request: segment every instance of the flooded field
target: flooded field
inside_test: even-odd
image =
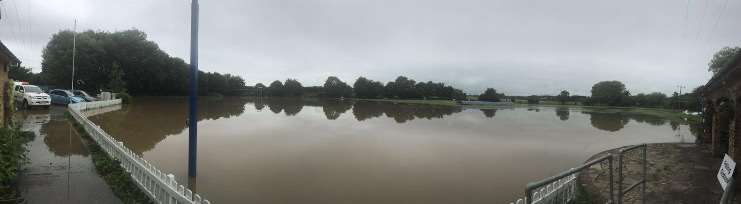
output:
[[[226,98],[200,101],[198,165],[199,177],[191,182],[199,193],[215,203],[506,203],[523,194],[526,183],[547,177],[579,164],[594,154],[612,148],[639,143],[696,142],[689,125],[652,116],[627,114],[579,108],[530,106],[492,110],[464,109],[453,107],[336,100]],[[187,136],[186,118],[187,104],[184,98],[138,97],[133,105],[125,106],[120,110],[92,116],[92,120],[127,146],[165,171],[174,173],[180,182],[187,183]]]

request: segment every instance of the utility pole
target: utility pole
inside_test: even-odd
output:
[[[197,173],[196,169],[197,151],[197,124],[198,120],[197,116],[198,82],[198,29],[199,9],[198,0],[192,0],[191,9],[191,42],[190,65],[191,69],[189,103],[189,116],[188,120],[189,132],[188,165],[188,173],[189,177],[196,177]]]
[[[76,49],[76,29],[77,21],[75,18],[74,22],[73,33],[73,43],[72,62],[72,71],[71,86],[71,90],[74,91],[74,84],[75,80],[74,79],[75,71],[75,67]]]

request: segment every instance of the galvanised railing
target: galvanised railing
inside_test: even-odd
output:
[[[642,144],[619,149],[618,168],[618,187],[617,191],[618,195],[618,203],[622,204],[624,195],[632,190],[639,185],[641,185],[641,203],[645,203],[646,186],[647,166],[647,144]],[[626,189],[622,189],[625,181],[624,168],[624,156],[626,153],[637,149],[641,149],[641,164],[642,170],[641,179],[635,183],[631,185]]]
[[[121,104],[121,99],[90,102],[72,104],[68,105],[69,112],[101,148],[112,158],[120,162],[121,167],[125,169],[141,190],[151,198],[155,203],[174,204],[211,204],[208,200],[204,199],[199,195],[194,193],[189,189],[177,183],[173,174],[168,174],[164,173],[153,165],[136,154],[131,150],[125,147],[124,143],[116,140],[87,118],[82,112],[88,110],[106,107]]]
[[[612,203],[613,194],[613,172],[612,170],[613,154],[608,154],[588,162],[580,166],[561,173],[555,176],[539,181],[528,184],[525,191],[525,198],[516,199],[516,202],[512,202],[511,204],[539,204],[543,203],[556,204],[565,204],[575,200],[577,195],[577,178],[579,173],[584,170],[589,168],[594,165],[598,164],[607,163],[608,165],[610,198],[608,199],[608,203]]]

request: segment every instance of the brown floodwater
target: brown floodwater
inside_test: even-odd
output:
[[[526,184],[555,174],[580,164],[594,154],[607,149],[640,143],[695,142],[694,129],[683,123],[652,116],[627,114],[616,110],[530,106],[490,110],[468,109],[440,106],[397,104],[385,102],[356,102],[344,100],[224,98],[200,101],[198,153],[198,178],[192,182],[197,192],[215,203],[427,203],[508,203],[522,195]],[[94,116],[90,118],[130,148],[166,172],[173,172],[181,183],[186,183],[188,131],[186,125],[187,104],[185,98],[151,97],[137,97],[133,105],[125,106],[120,110]]]

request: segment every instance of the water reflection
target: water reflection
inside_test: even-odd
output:
[[[81,155],[86,156],[89,154],[85,149],[80,137],[73,134],[77,133],[73,131],[68,121],[58,120],[51,120],[51,121],[43,125],[40,132],[41,134],[45,135],[43,140],[51,152],[58,156]]]
[[[417,118],[422,119],[440,119],[445,116],[454,114],[462,111],[462,109],[458,107],[439,106],[431,105],[403,104],[397,104],[385,102],[367,101],[357,101],[353,107],[353,113],[357,121],[363,121],[372,118],[379,117],[385,114],[388,118],[393,118],[396,123],[404,123],[413,120]]]
[[[457,107],[404,104],[368,101],[273,98],[227,98],[220,102],[203,102],[201,110],[210,112],[207,118],[219,118],[201,124],[200,133],[204,138],[199,144],[200,173],[198,183],[199,192],[218,203],[252,202],[257,203],[346,203],[350,201],[385,203],[502,203],[521,193],[520,185],[534,179],[546,177],[579,164],[594,153],[620,146],[641,143],[690,141],[689,132],[697,132],[679,121],[680,131],[672,131],[669,123],[656,118],[628,115],[622,109],[615,111],[574,107],[513,107],[508,110],[464,110]],[[119,138],[150,161],[175,174],[177,178],[185,178],[187,142],[187,128],[183,121],[187,112],[187,103],[158,98],[153,100],[137,99],[135,104],[118,111],[91,118],[113,136]]]
[[[592,126],[598,129],[613,132],[621,130],[623,128],[632,120],[639,123],[648,124],[654,126],[661,126],[665,125],[669,121],[668,119],[653,115],[640,114],[610,110],[608,111],[596,109],[596,110],[589,109],[582,111],[582,113],[590,115],[590,119]],[[671,126],[672,130],[676,130],[676,125],[677,127],[679,122],[673,121]]]
[[[481,109],[481,110],[485,116],[485,117],[489,118],[493,118],[496,114],[497,109]]]
[[[322,109],[327,119],[332,120],[334,120],[338,118],[344,113],[349,110],[353,107],[353,102],[349,100],[322,100]]]
[[[136,103],[125,107],[121,110],[90,117],[95,123],[112,132],[125,132],[130,133],[126,138],[126,143],[134,152],[141,153],[150,150],[159,142],[168,136],[180,133],[187,128],[185,121],[187,118],[187,108],[188,104],[186,98],[170,97],[138,97]],[[229,98],[224,100],[207,99],[199,100],[199,121],[205,120],[216,120],[222,118],[229,118],[243,114],[244,110],[244,106],[248,100],[240,98]],[[119,135],[112,135],[116,137]]]
[[[56,156],[61,157],[76,155],[87,156],[88,154],[80,138],[72,128],[70,123],[66,119],[64,115],[66,109],[60,108],[53,108],[50,110],[29,110],[19,111],[16,116],[17,117],[22,120],[22,126],[23,130],[33,132],[36,136],[36,138],[42,140],[49,152]]]
[[[569,119],[569,117],[570,111],[568,107],[560,106],[558,107],[556,107],[555,110],[556,115],[558,116],[560,120],[565,121]]]

